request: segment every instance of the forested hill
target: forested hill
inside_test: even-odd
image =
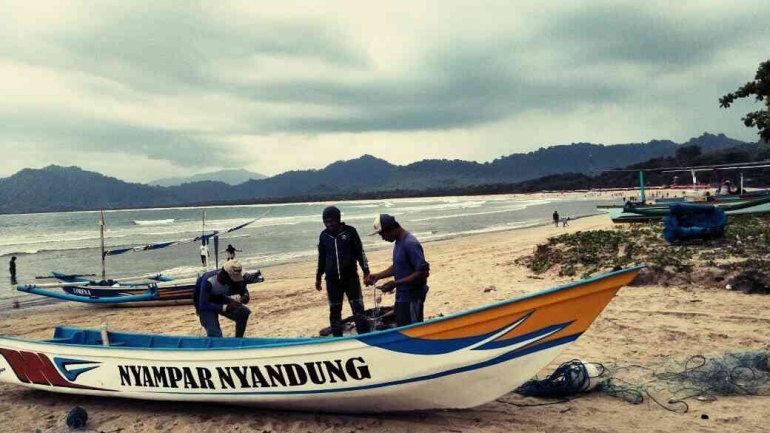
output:
[[[556,175],[563,173],[587,173],[606,168],[622,167],[647,161],[674,157],[680,148],[696,145],[704,155],[730,148],[750,148],[751,144],[731,139],[723,135],[704,134],[681,144],[666,140],[616,145],[603,145],[580,143],[542,148],[534,152],[514,154],[484,163],[455,160],[425,160],[401,166],[367,155],[352,160],[336,162],[320,170],[291,171],[264,179],[252,180],[236,185],[215,181],[202,181],[167,187],[130,183],[75,167],[50,166],[42,169],[25,169],[8,178],[0,179],[0,213],[17,213],[171,206],[223,203],[247,203],[279,201],[378,197],[443,193],[456,194],[493,190],[530,189],[539,184],[541,189],[569,189],[577,186]],[[550,176],[539,181],[519,183],[544,176]],[[580,174],[583,184],[588,177]],[[552,184],[548,179],[564,184]]]

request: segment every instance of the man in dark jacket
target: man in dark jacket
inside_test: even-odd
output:
[[[236,322],[235,336],[241,339],[244,335],[249,316],[251,312],[244,304],[248,303],[250,299],[242,273],[242,265],[237,261],[231,260],[226,262],[223,268],[207,272],[202,275],[197,279],[194,294],[194,304],[201,323],[207,333],[207,337],[223,337],[219,322],[219,315],[222,315]],[[229,297],[236,294],[240,295],[240,302]]]
[[[322,217],[326,229],[320,233],[318,248],[318,264],[315,287],[318,291],[322,290],[321,278],[325,274],[327,293],[330,311],[330,323],[333,336],[338,337],[343,336],[342,311],[343,301],[346,294],[352,310],[358,334],[368,333],[370,329],[366,316],[359,277],[357,270],[357,262],[361,266],[365,279],[369,274],[369,268],[360,237],[355,229],[341,221],[341,212],[337,207],[329,206],[323,212]]]

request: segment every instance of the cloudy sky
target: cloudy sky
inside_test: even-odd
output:
[[[115,1],[55,2],[6,0],[0,3],[4,24],[0,29],[0,150],[4,156],[0,178],[24,168],[54,164],[79,166],[130,181],[142,181],[227,168],[244,168],[270,175],[293,169],[321,168],[334,161],[371,154],[399,164],[429,158],[457,158],[481,161],[551,145],[584,141],[608,144],[665,139],[683,141],[707,131],[756,142],[756,131],[743,127],[740,116],[761,106],[747,100],[728,110],[719,108],[718,98],[753,78],[759,63],[770,58],[770,26],[767,22],[766,0],[746,1],[486,1],[377,2],[373,1],[297,2],[167,2]]]

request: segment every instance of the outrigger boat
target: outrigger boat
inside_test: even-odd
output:
[[[671,214],[670,207],[676,203],[669,203],[648,205],[629,203],[624,206],[598,206],[597,209],[608,213],[614,223],[637,222],[656,220],[663,219]],[[760,196],[761,197],[752,196],[731,198],[730,200],[716,200],[697,203],[706,206],[711,206],[717,209],[722,209],[726,215],[759,214],[770,213],[770,195]]]
[[[295,410],[360,413],[477,407],[505,395],[534,376],[584,333],[621,287],[631,282],[643,266],[636,266],[477,309],[406,326],[360,335],[326,339],[210,338],[122,333],[64,327],[56,328],[53,339],[39,340],[0,337],[0,380],[34,389],[73,394],[155,400],[214,402]]]
[[[17,285],[17,291],[69,301],[94,304],[109,305],[123,305],[127,306],[164,304],[175,303],[191,303],[196,280],[192,278],[176,280],[171,278],[160,276],[156,279],[151,278],[146,281],[136,281],[124,282],[113,280],[105,280],[95,281],[77,277],[59,276],[63,282],[58,283]]]
[[[714,206],[714,208],[724,210],[726,215],[737,215],[770,213],[770,190],[761,190],[749,192],[745,192],[743,172],[740,173],[740,194],[716,195],[676,198],[670,199],[664,198],[650,204],[646,199],[644,180],[644,171],[661,171],[665,173],[688,172],[692,174],[693,184],[697,185],[696,172],[709,171],[718,171],[745,170],[770,167],[767,160],[761,162],[675,168],[605,170],[605,172],[639,172],[640,202],[628,202],[622,205],[597,206],[597,210],[608,213],[614,223],[641,222],[661,219],[671,214],[670,206],[677,203],[690,202]]]
[[[159,274],[139,277],[129,277],[117,279],[107,279],[105,259],[110,256],[133,252],[155,250],[175,245],[200,241],[206,243],[214,237],[216,250],[218,237],[246,227],[267,215],[270,210],[248,222],[228,229],[221,232],[205,233],[205,211],[204,213],[202,234],[191,239],[156,243],[112,249],[104,249],[104,215],[100,213],[102,272],[102,280],[92,280],[79,275],[70,275],[52,271],[50,276],[37,278],[55,278],[59,283],[31,284],[22,284],[17,286],[18,291],[69,301],[107,305],[167,305],[171,303],[188,303],[192,302],[196,278],[176,279]],[[255,276],[255,282],[262,282],[261,275]]]

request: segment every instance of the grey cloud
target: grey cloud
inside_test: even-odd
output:
[[[623,61],[671,68],[708,63],[723,49],[742,46],[750,38],[770,39],[766,17],[757,13],[756,5],[742,10],[737,3],[731,11],[714,20],[704,19],[693,8],[677,13],[669,13],[654,4],[636,2],[625,4],[594,4],[589,7],[570,11],[552,20],[541,31],[552,44],[561,46],[565,53],[571,52],[576,58],[582,58],[586,61]]]
[[[770,40],[770,32],[761,14],[747,8],[736,10],[716,20],[700,22],[697,12],[670,14],[640,3],[606,6],[591,2],[587,7],[547,15],[533,31],[491,32],[495,37],[467,38],[467,34],[480,26],[468,17],[468,28],[450,32],[449,36],[415,41],[424,55],[400,66],[401,75],[378,75],[366,53],[356,45],[355,36],[339,27],[304,21],[284,22],[260,20],[247,27],[221,20],[193,7],[176,10],[135,8],[125,13],[93,16],[104,24],[37,41],[0,37],[0,55],[60,71],[80,71],[118,81],[142,94],[186,95],[217,93],[248,101],[320,106],[318,115],[272,116],[268,110],[249,119],[247,113],[237,113],[245,121],[221,134],[246,134],[440,130],[489,124],[535,108],[561,114],[589,104],[620,103],[654,112],[673,107],[713,106],[714,110],[691,116],[681,128],[694,127],[698,134],[716,121],[703,126],[702,119],[718,119],[722,113],[706,93],[663,95],[615,75],[622,67],[652,73],[659,82],[677,78],[665,76],[693,69],[721,70],[715,59],[721,52]],[[87,119],[67,119],[64,112],[60,116],[0,118],[4,128],[0,136],[65,144],[75,149],[130,152],[189,166],[216,165],[240,166],[238,161],[221,151],[228,146],[215,138],[202,138],[197,131],[163,129]],[[339,69],[356,71],[357,81],[344,81],[344,73],[334,79],[287,79],[252,85],[225,81],[213,73],[214,67],[230,61],[259,59],[263,56],[315,59]],[[726,83],[725,93],[751,78],[756,64],[749,64],[743,77],[716,76],[717,82],[692,83],[695,90]],[[87,89],[93,93],[110,92],[107,87]],[[118,96],[131,98],[131,91]]]
[[[369,59],[350,42],[350,38],[341,31],[310,22],[282,22],[263,20],[246,27],[215,20],[203,10],[184,8],[173,10],[135,8],[116,16],[107,15],[98,18],[105,20],[102,25],[84,30],[76,29],[50,40],[31,42],[39,45],[39,50],[11,44],[12,38],[0,43],[0,47],[7,56],[35,64],[52,66],[58,69],[81,71],[119,81],[130,86],[154,93],[170,94],[209,91],[215,92],[220,84],[211,73],[211,68],[219,62],[233,59],[256,58],[266,55],[313,58],[332,64],[352,68],[365,68]]]
[[[43,143],[47,146],[55,147],[64,146],[74,151],[135,154],[154,159],[166,160],[180,166],[199,167],[210,166],[224,166],[239,167],[244,164],[237,156],[223,150],[228,146],[222,142],[200,138],[195,131],[166,130],[119,123],[86,119],[59,117],[31,117],[23,115],[2,115],[0,121],[4,126],[2,133],[2,141],[19,143],[32,142]]]

